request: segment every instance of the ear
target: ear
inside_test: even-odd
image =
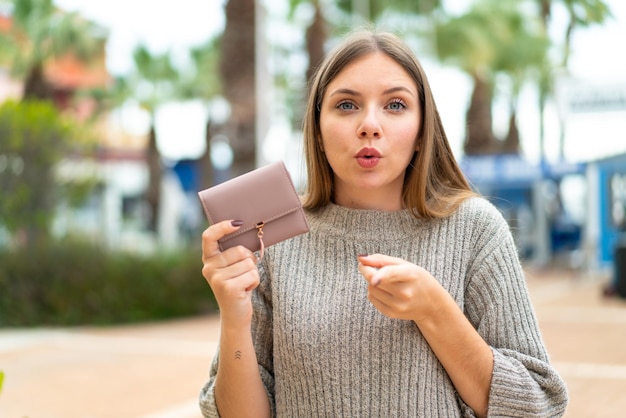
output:
[[[415,140],[415,149],[414,147],[415,152],[419,152],[421,147],[422,137],[421,129],[419,130],[421,131],[417,133]]]

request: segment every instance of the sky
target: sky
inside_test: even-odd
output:
[[[107,49],[109,71],[120,74],[131,68],[133,48],[139,43],[144,43],[155,52],[163,52],[169,49],[174,52],[183,48],[202,43],[223,30],[224,25],[223,6],[226,0],[55,0],[56,5],[68,11],[78,11],[82,15],[109,30]]]
[[[55,0],[57,5],[69,11],[77,11],[110,30],[107,51],[108,68],[113,73],[124,73],[131,68],[133,47],[139,43],[144,43],[155,52],[170,50],[175,54],[190,46],[200,44],[223,30],[224,24],[223,8],[226,0]],[[626,0],[606,0],[615,17],[601,27],[584,28],[575,32],[570,67],[572,83],[565,83],[567,93],[576,95],[581,85],[612,85],[626,89],[626,54],[617,52],[626,41]],[[599,157],[618,152],[626,152],[626,109],[619,111],[583,114],[563,114],[567,143],[566,158],[576,161]],[[429,78],[453,149],[460,152],[464,129],[464,119],[471,87],[466,77],[456,71],[426,60],[423,63]],[[202,145],[203,121],[194,120],[181,123],[187,114],[200,119],[203,111],[199,103],[185,108],[172,106],[163,112],[162,131],[159,145],[164,154],[174,159],[197,156]],[[531,161],[539,157],[537,100],[535,92],[527,91],[521,97],[519,121],[524,151]],[[554,105],[547,108],[546,133],[546,152],[549,158],[555,159],[558,151],[558,138],[560,134],[558,119],[561,109]],[[496,132],[503,127],[506,118],[497,105],[494,109]],[[448,8],[460,10],[468,4],[468,0],[447,0]],[[555,28],[565,21],[564,15],[555,10]],[[261,2],[268,7],[281,7],[277,0]],[[284,128],[270,129],[271,132],[284,132]]]

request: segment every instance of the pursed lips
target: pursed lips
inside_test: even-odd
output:
[[[383,155],[375,148],[369,147],[364,147],[357,153],[355,157],[359,165],[363,168],[372,168],[376,166],[379,162]]]
[[[380,152],[375,148],[371,147],[364,147],[356,154],[356,158],[381,158],[382,156]]]

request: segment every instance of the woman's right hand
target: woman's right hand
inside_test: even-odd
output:
[[[221,320],[234,326],[239,325],[245,326],[250,324],[252,316],[252,309],[251,296],[252,292],[259,284],[259,273],[256,265],[257,259],[253,252],[242,246],[233,247],[221,252],[218,245],[218,240],[238,229],[238,221],[222,221],[211,226],[202,233],[202,258],[203,264],[202,273],[212,290],[219,305]]]
[[[202,258],[203,264],[202,273],[213,291],[220,309],[221,329],[219,347],[219,363],[215,377],[214,398],[221,417],[270,417],[269,400],[260,375],[259,367],[251,332],[252,312],[252,292],[259,284],[259,275],[256,258],[253,252],[242,246],[233,247],[221,252],[217,241],[226,235],[236,231],[241,223],[237,221],[222,221],[211,226],[202,233]]]

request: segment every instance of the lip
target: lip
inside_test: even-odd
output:
[[[363,168],[369,169],[373,168],[379,164],[382,155],[376,148],[370,147],[363,147],[355,156],[356,160],[359,165]]]
[[[371,147],[364,147],[356,154],[356,158],[366,158],[370,157],[381,158],[382,154],[375,148]]]

